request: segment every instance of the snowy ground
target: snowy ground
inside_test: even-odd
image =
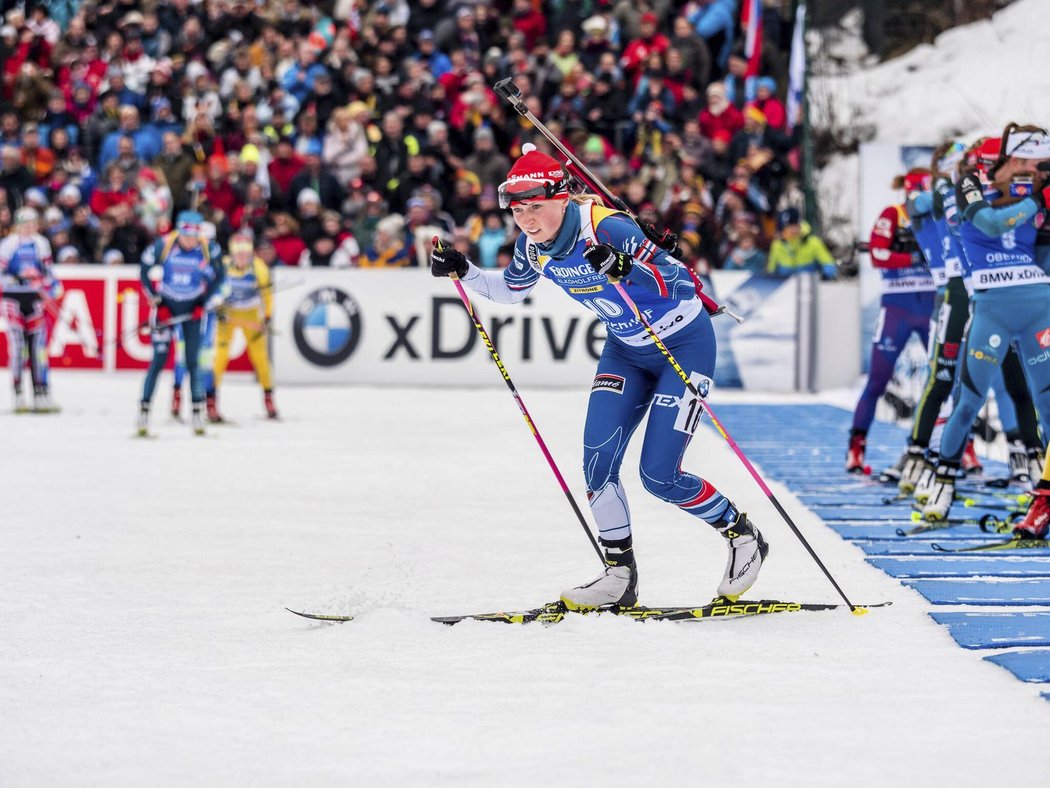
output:
[[[278,391],[284,423],[263,422],[257,388],[231,382],[223,404],[234,425],[194,439],[188,427],[159,418],[156,441],[131,438],[139,378],[57,373],[55,389],[65,412],[56,417],[0,415],[4,451],[0,618],[0,786],[281,785],[442,786],[835,785],[1007,785],[1047,775],[1042,750],[1017,746],[1050,725],[1050,704],[1005,671],[960,648],[926,616],[926,602],[865,563],[860,553],[783,495],[816,549],[855,602],[895,602],[862,618],[834,612],[684,624],[574,618],[554,627],[431,623],[427,616],[536,605],[596,573],[598,564],[507,392],[304,388]],[[682,604],[708,601],[723,570],[724,548],[715,534],[639,491],[635,451],[627,458],[644,602]],[[750,510],[772,543],[772,555],[754,596],[836,602],[828,584],[713,432],[705,431],[686,459]],[[585,392],[527,391],[524,398],[580,501],[578,461]],[[285,613],[284,606],[359,614],[349,625],[314,625]]]

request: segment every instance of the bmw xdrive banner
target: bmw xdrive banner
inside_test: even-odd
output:
[[[377,270],[331,270],[280,268],[275,269],[275,329],[273,349],[277,383],[338,383],[447,385],[452,386],[505,385],[452,283],[417,269]],[[606,335],[598,316],[567,297],[543,279],[523,303],[511,305],[494,304],[468,290],[476,310],[516,385],[589,386]],[[715,318],[720,355],[715,385],[769,390],[793,390],[796,380],[797,304],[795,283],[789,280],[748,280],[747,274],[719,274],[714,281],[715,296],[739,302],[736,307],[750,318],[741,326],[724,316]]]

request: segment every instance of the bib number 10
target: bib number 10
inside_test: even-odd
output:
[[[599,315],[612,319],[620,317],[624,314],[624,309],[618,304],[608,299],[600,298],[583,299],[582,303],[587,307]]]
[[[687,388],[679,402],[679,411],[674,426],[675,430],[693,435],[698,427],[704,411],[703,403]],[[712,383],[711,378],[693,371],[690,375],[690,380],[705,400],[709,394]]]

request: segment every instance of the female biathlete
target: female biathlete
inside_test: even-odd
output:
[[[903,494],[914,493],[919,503],[925,503],[931,489],[938,459],[939,438],[934,442],[935,425],[943,422],[938,415],[946,403],[950,406],[959,384],[957,373],[960,355],[965,352],[964,332],[969,320],[969,269],[959,235],[959,217],[956,203],[955,184],[961,176],[974,171],[983,172],[998,159],[1000,139],[981,140],[968,151],[962,143],[946,143],[934,152],[932,166],[934,180],[932,192],[918,194],[908,205],[909,214],[938,289],[932,319],[934,332],[930,344],[930,371],[923,395],[918,405],[898,487]],[[993,381],[1000,418],[1010,449],[1011,475],[1019,481],[1037,478],[1041,469],[1030,470],[1027,448],[1038,455],[1038,427],[1035,412],[1020,363],[1015,352],[1009,352]],[[971,440],[967,442],[962,459],[962,469],[968,473],[981,469]]]
[[[1039,263],[1036,252],[1037,227],[1042,221],[1046,205],[1036,164],[1050,159],[1050,140],[1041,128],[1010,125],[1003,134],[999,156],[987,173],[991,183],[986,189],[977,173],[966,174],[957,185],[957,201],[962,217],[960,234],[974,288],[972,317],[966,340],[966,354],[963,359],[959,399],[942,435],[940,461],[923,514],[929,520],[945,519],[953,501],[959,463],[966,436],[984,400],[992,378],[1013,343],[1026,370],[1036,409],[1044,429],[1050,424],[1050,344],[1050,277]]]
[[[522,302],[542,276],[551,280],[572,298],[592,309],[605,324],[608,335],[591,390],[584,432],[584,470],[590,508],[597,525],[608,568],[595,580],[564,592],[561,598],[571,610],[636,604],[638,576],[632,544],[632,521],[619,470],[629,439],[648,411],[649,415],[641,453],[640,476],[647,491],[711,525],[728,540],[729,558],[717,595],[734,600],[754,584],[769,547],[756,527],[710,483],[681,469],[681,461],[699,420],[688,406],[696,404],[678,376],[612,283],[622,283],[653,328],[701,392],[708,392],[715,363],[715,341],[711,322],[686,266],[652,243],[627,214],[603,207],[597,199],[569,196],[568,179],[557,160],[527,145],[498,191],[501,207],[510,208],[522,235],[517,239],[513,261],[503,271],[482,271],[455,249],[440,247],[431,254],[432,273],[436,276],[458,275],[469,288],[498,303]]]
[[[865,473],[866,436],[874,417],[876,405],[893,374],[895,363],[913,333],[927,343],[935,290],[931,274],[917,242],[903,205],[895,204],[884,209],[875,223],[870,238],[870,253],[872,265],[880,271],[883,291],[880,302],[880,309],[872,339],[871,357],[868,381],[855,408],[846,459],[846,470],[850,473]],[[924,169],[914,169],[894,179],[894,188],[903,188],[906,199],[929,188],[929,172]]]

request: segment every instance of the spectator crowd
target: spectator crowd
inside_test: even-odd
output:
[[[430,237],[442,234],[482,267],[507,265],[516,233],[507,212],[498,209],[496,190],[526,141],[554,154],[545,140],[492,91],[495,81],[512,76],[530,109],[644,220],[679,234],[679,257],[702,275],[713,268],[766,271],[770,247],[783,233],[804,234],[798,155],[799,118],[788,118],[783,100],[794,3],[789,0],[764,0],[761,73],[749,75],[738,0],[494,0],[319,0],[56,0],[19,3],[4,0],[0,41],[0,234],[7,234],[19,206],[35,207],[58,263],[135,264],[153,238],[170,230],[176,212],[194,207],[214,226],[221,246],[237,231],[251,231],[259,254],[270,265],[391,267],[426,265]]]

